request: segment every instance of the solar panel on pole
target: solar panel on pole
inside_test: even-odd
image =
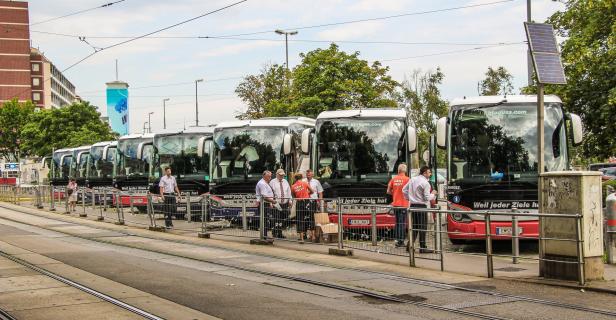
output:
[[[532,23],[524,22],[525,29],[537,77],[539,83],[544,84],[566,84],[566,80],[559,51],[552,25],[540,23]]]

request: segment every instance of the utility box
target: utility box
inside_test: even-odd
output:
[[[603,217],[602,202],[601,173],[594,171],[561,171],[541,174],[541,182],[540,213],[572,215],[582,214],[581,223],[578,236],[577,229],[577,221],[573,218],[540,218],[540,229],[541,245],[540,252],[543,259],[540,263],[540,275],[547,278],[581,281],[603,279],[604,268],[603,261]],[[578,259],[578,251],[582,257],[584,278],[579,280]],[[583,245],[578,249],[578,237],[583,241]],[[567,261],[571,263],[564,263],[559,261]],[[571,241],[562,241],[569,238]]]

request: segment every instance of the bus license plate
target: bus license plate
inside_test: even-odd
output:
[[[350,225],[370,225],[370,220],[366,219],[350,219],[349,222]]]
[[[497,227],[496,230],[496,235],[512,235],[512,227]],[[518,228],[518,235],[522,234],[523,231],[522,228]]]

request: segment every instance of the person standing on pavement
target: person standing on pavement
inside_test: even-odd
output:
[[[437,192],[435,191],[431,191],[431,186],[429,182],[432,173],[430,168],[427,166],[420,167],[419,175],[410,179],[408,183],[404,186],[403,191],[404,196],[410,203],[410,208],[429,208],[431,201],[435,199]],[[426,242],[427,218],[427,211],[412,212],[413,221],[412,228],[413,227],[412,238],[409,242],[409,248],[411,241],[414,242],[419,234],[420,253],[424,253],[431,252],[427,249]]]
[[[312,190],[310,197],[311,199],[309,209],[309,218],[310,220],[308,226],[308,236],[311,241],[315,241],[315,230],[314,215],[318,210],[322,211],[323,203],[323,188],[319,180],[314,178],[314,172],[309,168],[306,172],[306,178],[305,180],[309,185]]]
[[[263,203],[263,207],[265,219],[265,224],[263,234],[266,238],[268,231],[268,226],[272,225],[271,219],[273,210],[272,206],[276,207],[276,209],[283,210],[274,198],[274,194],[272,189],[269,184],[272,178],[272,172],[265,170],[262,175],[262,179],[259,180],[256,186],[255,193],[257,200],[259,203],[259,208],[261,208],[261,203]]]
[[[406,173],[407,171],[407,164],[400,164],[398,167],[398,175],[392,178],[388,184],[387,193],[392,196],[392,204],[391,202],[396,219],[396,223],[394,231],[396,240],[395,247],[403,247],[407,229],[406,225],[407,223],[407,209],[409,206],[409,201],[404,196],[403,189],[409,181],[409,178]]]
[[[73,211],[72,212],[76,211],[76,207],[78,190],[78,186],[76,182],[75,178],[70,178],[69,182],[66,189],[68,206],[69,211]]]
[[[275,219],[272,233],[275,238],[284,238],[282,231],[286,225],[289,214],[289,208],[292,195],[290,186],[287,180],[283,178],[287,175],[283,169],[278,169],[276,172],[276,179],[272,179],[269,184],[273,191],[276,202],[282,208],[280,209],[276,208],[273,219]]]
[[[176,196],[180,196],[180,191],[177,184],[175,177],[171,175],[172,173],[170,167],[165,167],[164,171],[165,175],[161,178],[159,183],[160,193],[164,200],[165,214],[165,228],[173,228],[172,215],[176,214]]]
[[[299,243],[304,243],[304,237],[307,231],[310,227],[311,218],[309,217],[313,214],[310,209],[311,201],[310,196],[314,191],[306,181],[302,180],[303,176],[301,173],[296,173],[294,177],[295,183],[291,186],[293,196],[296,200],[295,209],[296,207],[296,229],[299,236]]]

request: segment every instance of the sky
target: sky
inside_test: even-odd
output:
[[[440,67],[445,76],[441,89],[445,100],[477,95],[477,82],[482,80],[488,67],[504,66],[513,75],[516,94],[527,81],[527,52],[523,23],[526,19],[526,0],[516,0],[500,3],[495,0],[354,0],[250,0],[157,34],[100,51],[63,73],[76,87],[77,94],[99,108],[101,114],[106,115],[105,83],[115,80],[115,60],[119,66],[119,80],[129,83],[130,132],[141,132],[151,111],[152,133],[163,129],[163,99],[168,98],[166,113],[167,129],[178,129],[195,124],[195,79],[205,79],[198,85],[200,126],[232,120],[236,114],[246,109],[245,105],[233,92],[244,76],[257,73],[266,64],[285,63],[284,37],[273,33],[275,29],[298,30],[298,34],[289,38],[289,66],[293,67],[301,62],[299,53],[327,47],[334,41],[346,52],[359,51],[362,59],[382,62],[396,81],[403,81],[415,70],[430,71]],[[111,0],[33,0],[29,2],[32,46],[37,47],[62,71],[95,51],[129,39],[104,37],[136,37],[221,8],[238,0],[177,0],[173,1],[143,0],[125,0],[106,7],[44,23],[36,22],[103,5]],[[564,9],[563,4],[549,0],[532,0],[532,20],[542,22],[555,12]],[[232,36],[231,39],[193,38],[197,36]],[[481,6],[436,12],[431,11],[471,5]],[[368,21],[344,24],[331,24],[362,19],[372,19]],[[398,16],[387,19],[373,18]]]

